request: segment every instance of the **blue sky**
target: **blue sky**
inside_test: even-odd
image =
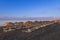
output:
[[[5,16],[10,17],[17,17],[15,16],[20,17],[26,17],[24,16],[29,17],[49,17],[56,16],[60,16],[60,0],[0,0],[0,17],[7,17]]]

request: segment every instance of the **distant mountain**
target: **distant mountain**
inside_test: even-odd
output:
[[[0,18],[0,20],[56,20],[60,19],[60,17],[15,17],[17,18],[13,17],[2,17],[4,18]]]

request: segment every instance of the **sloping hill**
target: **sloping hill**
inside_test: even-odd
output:
[[[41,28],[37,30],[33,31],[35,32],[28,33],[24,33],[19,30],[11,31],[12,32],[2,33],[0,36],[0,40],[60,40],[60,23],[56,23],[51,25],[44,27],[46,28]]]

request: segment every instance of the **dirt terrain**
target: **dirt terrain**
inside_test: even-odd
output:
[[[0,40],[60,40],[60,23],[56,23],[51,25],[50,25],[43,28],[38,29],[30,33],[26,33],[22,32],[19,30],[17,30],[9,32],[3,33],[5,32],[1,33],[0,34]]]

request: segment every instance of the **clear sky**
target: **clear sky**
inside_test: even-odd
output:
[[[10,17],[8,16],[12,17],[10,16],[14,17],[16,16],[21,17],[25,17],[23,16],[30,17],[47,17],[56,16],[60,16],[60,0],[0,0],[0,17],[6,17],[4,16]]]

